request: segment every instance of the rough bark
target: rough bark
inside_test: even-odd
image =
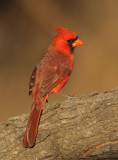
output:
[[[113,89],[99,94],[95,92],[89,95],[84,95],[79,97],[75,96],[69,98],[63,102],[57,102],[54,104],[44,107],[38,131],[37,139],[36,144],[33,148],[26,148],[22,147],[22,142],[23,136],[28,118],[28,115],[23,115],[15,117],[9,118],[7,122],[0,123],[0,159],[7,160],[15,160],[13,159],[22,160],[72,160],[85,159],[89,160],[98,159],[118,159],[118,89]]]

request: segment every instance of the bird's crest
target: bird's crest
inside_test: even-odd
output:
[[[70,36],[68,37],[72,36],[70,37],[74,38],[76,37],[76,34],[73,32],[63,27],[57,26],[53,26],[56,30],[58,34],[63,35]]]

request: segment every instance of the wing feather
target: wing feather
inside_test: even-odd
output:
[[[34,88],[36,77],[37,67],[35,67],[30,78],[29,87],[29,95],[33,94],[32,93],[33,88]]]
[[[41,95],[43,97],[47,94],[58,85],[64,81],[66,77],[67,78],[70,75],[71,71],[70,65],[70,61],[68,56],[61,53],[53,52],[52,51],[47,53],[40,59],[40,60],[36,66],[33,71],[30,79],[29,90],[29,95],[31,94],[37,80],[39,83],[40,96]]]
[[[61,67],[61,72],[60,73],[55,71],[56,72],[52,73],[52,75],[48,77],[48,76],[45,75],[45,78],[42,83],[40,87],[40,95],[43,97],[47,94],[53,89],[65,80],[65,78],[67,78],[70,74],[71,70],[69,69],[62,68],[64,69],[62,69]]]

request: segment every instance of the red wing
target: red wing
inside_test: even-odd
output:
[[[33,89],[35,85],[35,82],[38,81],[39,83],[39,87],[41,96],[43,97],[47,94],[59,84],[63,82],[65,79],[66,78],[70,75],[71,71],[70,66],[70,61],[67,55],[60,53],[49,51],[42,57],[37,65],[34,69],[30,79],[29,92],[29,94],[31,94]]]
[[[29,84],[29,96],[32,92],[33,88],[35,84],[36,77],[37,67],[35,67],[32,73]]]
[[[40,87],[40,95],[43,97],[47,94],[58,85],[64,81],[65,79],[66,78],[70,75],[71,71],[72,70],[68,69],[61,68],[60,72],[59,69],[57,71],[53,72],[51,72],[45,75],[45,77]]]

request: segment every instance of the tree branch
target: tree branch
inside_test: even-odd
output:
[[[84,95],[79,97],[75,96],[69,98],[63,102],[56,102],[55,104],[44,107],[43,112],[38,130],[36,145],[32,148],[23,148],[22,143],[23,136],[28,118],[28,115],[23,115],[15,117],[9,118],[7,122],[0,123],[0,159],[11,160],[17,159],[18,160],[70,160],[87,159],[87,160],[103,159],[105,158],[110,160],[115,158],[118,159],[118,88],[117,88],[99,94],[95,92],[89,95]]]

